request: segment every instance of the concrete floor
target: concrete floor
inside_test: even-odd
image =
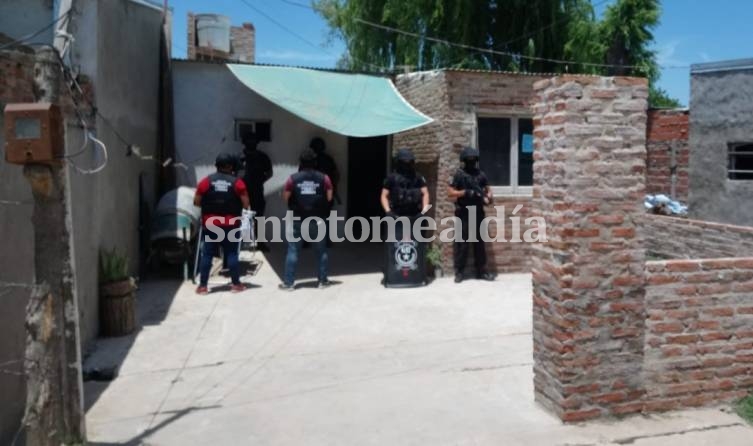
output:
[[[332,277],[342,283],[326,290],[304,287],[292,293],[277,290],[278,275],[265,261],[256,276],[247,279],[256,287],[238,295],[222,291],[195,297],[191,283],[149,282],[140,291],[140,316],[144,328],[134,337],[100,341],[87,362],[88,369],[121,363],[118,378],[109,383],[87,382],[88,432],[92,444],[213,445],[589,445],[753,445],[753,429],[736,416],[718,408],[566,426],[533,402],[530,274],[501,275],[495,283],[469,281],[457,286],[449,279],[441,279],[424,288],[395,290],[379,286],[380,273],[362,273]],[[340,248],[332,256],[349,257]]]

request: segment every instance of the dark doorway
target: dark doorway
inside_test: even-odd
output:
[[[387,173],[388,139],[385,135],[380,137],[358,138],[348,138],[348,190],[347,209],[348,217],[354,217],[358,216],[367,218],[382,215],[382,209],[379,200],[384,179]],[[361,229],[357,223],[354,227],[355,236],[359,236]]]

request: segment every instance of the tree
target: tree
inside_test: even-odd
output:
[[[536,0],[533,8],[530,0],[314,0],[314,6],[328,22],[334,37],[342,39],[347,47],[347,57],[343,59],[353,70],[372,70],[378,67],[387,71],[406,66],[419,70],[454,67],[553,73],[570,72],[611,75],[647,76],[651,85],[651,99],[662,105],[678,103],[654,87],[659,75],[655,52],[650,48],[654,40],[652,30],[659,24],[660,10],[659,0],[617,0],[606,9],[602,20],[597,19],[591,2],[587,0]],[[564,59],[573,63],[558,63]],[[394,29],[412,33],[407,35]],[[459,44],[450,45],[441,41]]]
[[[429,69],[449,67],[474,67],[492,69],[516,69],[544,72],[556,72],[556,64],[545,61],[533,61],[520,58],[520,54],[560,60],[565,53],[562,44],[566,39],[572,14],[581,12],[585,5],[591,5],[585,0],[536,0],[536,7],[532,8],[529,0],[486,1],[480,0],[316,0],[313,5],[327,21],[334,35],[345,42],[353,69],[361,70],[379,66],[388,69],[408,65],[418,69]],[[446,44],[432,39],[439,39],[485,50],[492,50],[512,55],[496,54]],[[407,35],[374,26],[369,23],[406,31],[414,35]]]

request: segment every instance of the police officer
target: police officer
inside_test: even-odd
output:
[[[310,148],[304,151],[300,158],[300,170],[287,179],[283,189],[283,199],[292,211],[294,216],[301,219],[294,220],[292,230],[293,239],[288,239],[288,244],[283,281],[278,288],[290,291],[294,290],[295,275],[299,254],[303,243],[302,236],[304,224],[315,250],[318,260],[318,288],[326,288],[332,284],[328,278],[328,263],[326,222],[333,196],[333,184],[328,176],[316,170],[316,153]]]
[[[316,164],[315,169],[327,175],[332,183],[333,187],[333,195],[338,204],[341,202],[338,193],[338,187],[340,176],[337,166],[334,160],[326,151],[326,145],[323,139],[319,137],[315,137],[310,142],[309,147],[316,153]]]
[[[238,258],[238,241],[232,241],[228,236],[230,232],[240,226],[240,217],[243,209],[250,209],[250,203],[245,183],[233,174],[237,159],[234,155],[224,153],[217,156],[216,163],[217,172],[204,178],[198,183],[194,200],[194,204],[201,208],[204,240],[201,240],[200,283],[196,292],[203,295],[208,293],[208,279],[213,259],[217,253],[217,249],[221,247],[232,281],[231,292],[239,292],[245,289],[240,280]],[[218,237],[218,231],[221,235],[219,241],[210,241]]]
[[[448,192],[449,197],[456,200],[455,214],[460,220],[462,241],[455,241],[454,250],[455,283],[464,281],[464,269],[467,261],[468,251],[472,244],[474,251],[474,262],[478,279],[494,281],[495,276],[486,270],[487,262],[485,243],[480,237],[481,222],[485,216],[484,206],[491,203],[492,197],[487,177],[479,168],[479,152],[475,148],[467,147],[462,150],[460,157],[461,167],[454,176]],[[469,241],[470,224],[474,224],[475,235],[476,241]],[[474,222],[470,222],[472,212],[475,216]]]
[[[244,172],[243,179],[249,191],[251,202],[251,208],[258,217],[264,216],[266,204],[264,189],[264,183],[268,181],[273,175],[273,169],[269,156],[257,149],[259,141],[255,133],[250,132],[243,135],[244,154],[241,160],[244,165]],[[268,247],[263,243],[258,243],[260,251],[268,251]],[[253,230],[256,232],[256,225]]]
[[[381,204],[387,216],[406,217],[416,217],[429,207],[429,195],[427,183],[424,177],[416,172],[415,165],[415,158],[412,152],[406,148],[402,148],[397,151],[394,171],[384,180],[381,198]]]

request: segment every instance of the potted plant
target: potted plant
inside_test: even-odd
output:
[[[439,246],[435,244],[431,244],[428,249],[426,255],[426,259],[428,263],[428,272],[436,278],[440,278],[443,276],[442,265],[442,252]]]
[[[133,332],[135,328],[135,293],[136,287],[134,278],[129,275],[128,268],[129,260],[127,256],[120,254],[115,248],[100,252],[100,330],[102,335],[108,337],[124,336]]]

